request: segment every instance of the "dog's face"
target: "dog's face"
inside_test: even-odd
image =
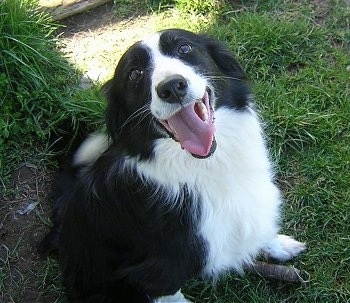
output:
[[[215,109],[221,106],[226,106],[240,110],[248,105],[248,89],[245,81],[245,75],[229,50],[215,40],[182,30],[171,29],[159,32],[147,39],[136,43],[123,55],[116,69],[114,77],[106,86],[106,93],[109,103],[107,110],[107,124],[110,135],[114,138],[117,144],[122,145],[132,153],[140,154],[151,151],[154,140],[159,138],[172,139],[178,142],[182,149],[198,158],[205,158],[211,155],[216,150],[215,133]]]

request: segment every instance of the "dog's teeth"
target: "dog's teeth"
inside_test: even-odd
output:
[[[170,125],[168,121],[166,121],[168,128],[169,126],[169,131],[174,134],[175,137],[177,137],[177,132],[176,131],[171,124]]]
[[[203,120],[206,122],[208,122],[209,118],[207,110],[206,110],[202,112],[203,116]]]
[[[199,104],[199,111],[201,118],[204,122],[208,122],[209,118],[207,109],[205,105],[201,102]]]

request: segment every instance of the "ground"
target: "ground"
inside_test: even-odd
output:
[[[44,171],[30,163],[22,163],[12,174],[12,182],[11,186],[14,191],[13,197],[3,201],[0,211],[0,239],[1,243],[0,250],[0,261],[2,261],[2,275],[0,278],[4,280],[5,289],[1,290],[0,295],[0,301],[5,303],[36,302],[40,294],[38,282],[38,275],[42,272],[44,264],[39,258],[36,249],[36,245],[43,235],[46,229],[45,219],[50,210],[51,206],[49,195],[53,177],[55,173],[51,171]],[[53,302],[49,299],[48,301],[42,300],[39,302]]]
[[[75,16],[64,21],[65,26],[62,30],[63,34],[61,37],[61,49],[67,56],[73,62],[90,78],[95,81],[106,81],[113,73],[116,65],[119,60],[120,56],[130,45],[139,40],[152,33],[156,30],[157,16],[149,13],[138,7],[132,7],[130,11],[123,8],[113,7],[112,3],[100,7],[88,13]],[[110,55],[115,53],[115,57]]]
[[[47,219],[51,209],[50,189],[58,169],[49,170],[26,162],[21,164],[12,173],[10,186],[13,191],[12,195],[0,202],[0,280],[6,289],[0,289],[0,302],[7,303],[30,303],[34,302],[49,303],[55,302],[57,293],[48,291],[45,283],[49,265],[39,258],[36,249],[37,244],[47,230],[50,223]],[[89,78],[95,81],[102,81],[112,74],[119,57],[120,52],[124,51],[132,42],[138,40],[143,36],[154,31],[154,21],[142,11],[133,11],[132,15],[126,14],[121,17],[117,15],[112,4],[106,4],[90,12],[74,16],[61,22],[65,26],[60,29],[61,34],[60,38],[62,51],[69,57],[72,62],[76,63]],[[115,61],[108,64],[111,68],[104,69],[106,57],[104,54],[112,50],[116,53]]]

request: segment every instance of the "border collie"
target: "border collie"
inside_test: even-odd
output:
[[[41,253],[57,252],[64,282],[70,302],[99,303],[123,303],[188,302],[180,291],[181,286],[191,278],[214,279],[226,271],[242,272],[244,267],[252,263],[260,253],[281,261],[288,260],[305,249],[305,245],[288,236],[278,234],[280,217],[281,195],[273,180],[273,171],[264,140],[261,124],[252,104],[252,97],[246,75],[227,47],[214,39],[179,29],[170,29],[156,33],[147,39],[136,43],[125,52],[116,68],[114,77],[103,86],[108,103],[106,111],[107,135],[96,134],[89,137],[78,150],[71,166],[58,181],[56,190],[53,228],[41,243]]]

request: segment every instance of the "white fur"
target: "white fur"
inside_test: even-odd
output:
[[[158,298],[154,303],[192,303],[186,299],[183,295],[180,290],[178,292],[171,296],[166,296]]]
[[[293,239],[292,237],[284,235],[279,235],[274,239],[264,248],[264,252],[270,257],[276,259],[280,261],[286,261],[298,255],[303,251],[306,249],[306,245]]]
[[[175,58],[165,56],[161,54],[158,47],[159,37],[159,33],[156,33],[148,39],[144,41],[145,45],[152,49],[152,55],[154,70],[151,79],[152,85],[151,89],[152,97],[151,106],[150,108],[153,115],[158,119],[164,120],[167,119],[183,106],[192,102],[202,99],[208,84],[205,78],[195,73],[194,69],[184,63],[180,60]],[[160,82],[168,77],[177,74],[179,74],[187,80],[188,88],[188,93],[182,104],[174,103],[168,103],[161,100],[156,93],[156,87]]]
[[[204,160],[195,158],[189,153],[181,149],[180,145],[171,139],[159,139],[155,147],[155,156],[153,160],[145,162],[130,161],[130,165],[135,165],[140,175],[147,179],[151,179],[168,189],[169,194],[177,195],[181,189],[182,184],[186,183],[192,194],[201,197],[201,203],[202,215],[200,227],[198,231],[209,244],[209,256],[203,276],[215,275],[226,269],[234,269],[240,272],[244,263],[251,263],[253,258],[265,247],[277,237],[278,228],[279,210],[281,200],[279,191],[273,183],[271,169],[258,120],[255,115],[249,112],[243,113],[223,108],[216,111],[216,130],[217,151],[209,158]]]
[[[76,152],[73,159],[73,165],[77,166],[82,165],[86,165],[95,162],[102,153],[108,148],[109,144],[107,135],[100,133],[93,133],[86,138],[80,146]]]

